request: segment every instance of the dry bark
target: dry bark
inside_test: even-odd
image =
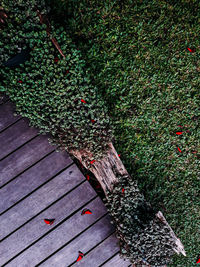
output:
[[[121,175],[126,175],[130,176],[125,168],[116,151],[112,143],[109,143],[109,149],[107,153],[103,159],[99,161],[95,161],[92,165],[88,163],[88,159],[92,158],[92,153],[88,151],[84,150],[69,150],[69,153],[76,157],[82,164],[85,168],[90,170],[95,176],[100,184],[106,196],[106,189],[110,190],[111,192],[113,188],[113,183],[115,183],[119,180],[116,176],[117,173]],[[161,211],[159,211],[156,215],[161,221],[169,227],[170,231],[170,233],[175,242],[176,246],[176,247],[172,249],[178,254],[182,253],[185,257],[186,255],[186,251],[185,253],[184,247],[180,240],[176,236],[174,232],[167,222]]]

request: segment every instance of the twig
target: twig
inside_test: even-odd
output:
[[[49,37],[50,37],[51,26],[49,21],[47,17],[48,16],[42,15],[39,11],[38,9],[37,12],[37,13],[40,19],[40,23],[42,24],[46,24],[47,25],[47,29],[46,30]],[[62,51],[56,39],[55,38],[51,38],[51,40],[56,48],[63,57],[65,60],[65,56]]]

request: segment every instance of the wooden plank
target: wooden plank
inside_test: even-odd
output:
[[[62,246],[69,242],[82,232],[88,227],[100,218],[107,213],[107,209],[99,197],[90,202],[87,206],[82,208],[87,208],[93,211],[92,216],[82,216],[80,211],[76,212],[72,217],[62,223],[56,228],[30,247],[17,257],[12,260],[12,261],[5,266],[10,267],[16,266],[25,267],[34,267],[40,262],[46,258]],[[44,222],[41,221],[45,217],[54,217],[56,211],[62,208],[63,205],[67,205],[66,200],[61,204],[57,205],[57,209],[53,213],[48,211],[43,214],[43,215],[38,217],[38,224],[40,224],[44,227],[49,227],[49,225],[44,225]],[[73,207],[73,202],[70,202],[72,209]],[[85,190],[82,192],[87,195]]]
[[[0,168],[1,172],[0,181],[0,186],[2,186],[14,177],[19,174],[27,168],[29,167],[46,155],[55,149],[55,146],[52,146],[49,142],[47,136],[41,135],[40,135],[29,142],[22,147],[18,150],[14,152],[0,162]]]
[[[8,128],[0,134],[0,149],[1,147],[0,154],[0,159],[1,159],[10,153],[17,148],[25,143],[38,134],[39,131],[35,128],[29,127],[27,119],[21,119],[16,123],[12,125],[12,126]]]
[[[8,95],[5,95],[5,93],[0,93],[0,104],[2,104],[9,100],[9,99]]]
[[[1,216],[0,225],[0,238],[3,238],[11,232],[19,227],[34,216],[35,216],[49,205],[50,205],[60,197],[64,194],[71,190],[80,183],[85,180],[85,178],[76,166],[77,165],[73,165],[62,172],[47,184],[43,186],[37,190],[32,194],[20,202],[5,213]],[[72,170],[74,173],[69,174]],[[34,178],[37,179],[37,177]],[[58,185],[55,184],[58,183]]]
[[[82,260],[73,264],[72,266],[82,266],[86,267],[90,266],[94,267],[98,267],[108,259],[114,255],[115,253],[119,252],[119,247],[117,238],[115,237],[115,233],[112,234],[112,235],[105,240],[99,245],[85,256]]]
[[[127,267],[131,266],[131,262],[130,264],[129,260],[125,260],[120,258],[119,254],[118,254],[112,258],[107,262],[104,264],[100,266],[105,267],[109,267],[113,266],[118,267]]]
[[[7,238],[0,243],[0,255],[1,253],[0,266],[1,266],[20,252],[28,246],[37,240],[42,236],[47,233],[51,230],[58,231],[60,235],[66,235],[65,231],[69,231],[69,226],[73,227],[74,221],[70,223],[66,222],[62,224],[57,228],[55,228],[61,221],[70,216],[97,195],[93,188],[92,188],[87,180],[85,182],[72,191],[63,198],[44,211]],[[71,183],[74,185],[81,181],[77,178],[71,176],[71,181],[67,179],[62,183],[54,188],[55,184],[51,184],[51,188],[48,193],[44,190],[40,190],[41,197],[35,196],[33,200],[30,200],[29,205],[34,202],[35,203],[33,207],[34,209],[37,204],[41,206],[41,202],[43,202],[42,195],[45,203],[43,206],[47,206],[52,201],[48,201],[47,196],[54,200],[69,189]],[[44,222],[44,218],[50,218],[48,217],[57,219],[52,225],[48,225]],[[63,224],[67,225],[67,230],[57,230],[58,228],[61,229]],[[44,239],[48,244],[50,232]],[[11,266],[23,266],[22,264],[16,265],[11,260]],[[83,217],[80,215],[81,211],[77,211],[77,217]],[[29,261],[30,255],[26,254],[28,255],[26,261]],[[28,264],[24,266],[34,266],[36,265]],[[73,183],[72,178],[76,178]],[[57,194],[56,198],[52,196]],[[63,178],[67,176],[68,175],[63,175]],[[59,193],[55,192],[59,189]],[[85,193],[87,189],[87,195]],[[9,250],[7,249],[9,246]],[[37,248],[37,242],[36,245]]]
[[[12,102],[8,101],[9,102],[4,103],[6,104],[0,105],[0,131],[4,130],[7,127],[11,124],[18,120],[18,119],[22,117],[20,116],[14,116],[13,114],[15,111],[15,106]]]
[[[20,175],[1,189],[0,198],[0,213],[4,212],[7,209],[31,192],[46,182],[50,179],[60,171],[69,165],[73,163],[72,159],[69,156],[67,152],[53,152],[35,165]],[[76,167],[72,167],[73,171],[77,174]],[[71,173],[70,176],[74,176]]]
[[[42,267],[49,267],[54,266],[65,267],[70,265],[75,262],[78,256],[78,251],[85,253],[90,250],[101,242],[102,242],[102,240],[106,238],[115,231],[115,227],[110,223],[111,218],[108,214],[107,215],[97,222],[87,230],[85,231],[79,236],[63,248],[40,265]],[[89,254],[84,258],[88,258]],[[89,266],[95,266],[93,265],[86,265]],[[91,216],[89,215],[83,215],[86,216]],[[98,255],[95,256],[98,257]]]

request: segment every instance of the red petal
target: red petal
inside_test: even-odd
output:
[[[182,152],[179,147],[178,148],[179,152]]]
[[[122,188],[122,192],[123,194],[125,189],[123,188]]]
[[[44,219],[44,221],[47,225],[48,224],[52,225],[54,223],[55,219],[48,220],[50,219]]]
[[[200,263],[200,258],[199,258],[196,263]]]
[[[84,103],[86,103],[86,101],[82,99],[80,100]]]
[[[120,157],[120,154],[117,155]]]
[[[89,175],[86,175],[88,181],[90,179]]]
[[[193,49],[187,48],[191,53],[195,52],[195,50]]]
[[[95,161],[96,160],[93,160],[89,163],[93,164]]]
[[[92,212],[88,209],[84,209],[81,214],[81,215],[88,214],[92,214]]]
[[[180,135],[184,132],[176,132],[177,135]]]
[[[90,121],[93,123],[96,121],[92,120]]]
[[[84,213],[86,214],[91,214],[93,213],[89,210]]]
[[[80,255],[79,255],[77,259],[77,261],[79,261],[84,257]]]

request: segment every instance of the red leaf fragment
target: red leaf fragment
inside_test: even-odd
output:
[[[184,132],[176,132],[177,135],[180,135]]]
[[[93,164],[95,161],[96,160],[93,160],[89,163]]]
[[[196,52],[195,51],[195,49],[186,48],[192,53]]]
[[[47,225],[48,224],[52,225],[54,223],[55,219],[44,219],[44,221]]]
[[[92,212],[88,209],[83,209],[82,213],[81,214],[81,215],[88,214],[92,214]]]
[[[84,254],[80,251],[79,250],[79,255],[76,261],[79,261],[83,258]]]
[[[177,147],[180,153],[181,152],[182,152],[180,148],[178,147]]]
[[[200,256],[199,258],[196,263],[200,263]]]
[[[86,103],[86,101],[82,99],[81,98],[81,102]]]

